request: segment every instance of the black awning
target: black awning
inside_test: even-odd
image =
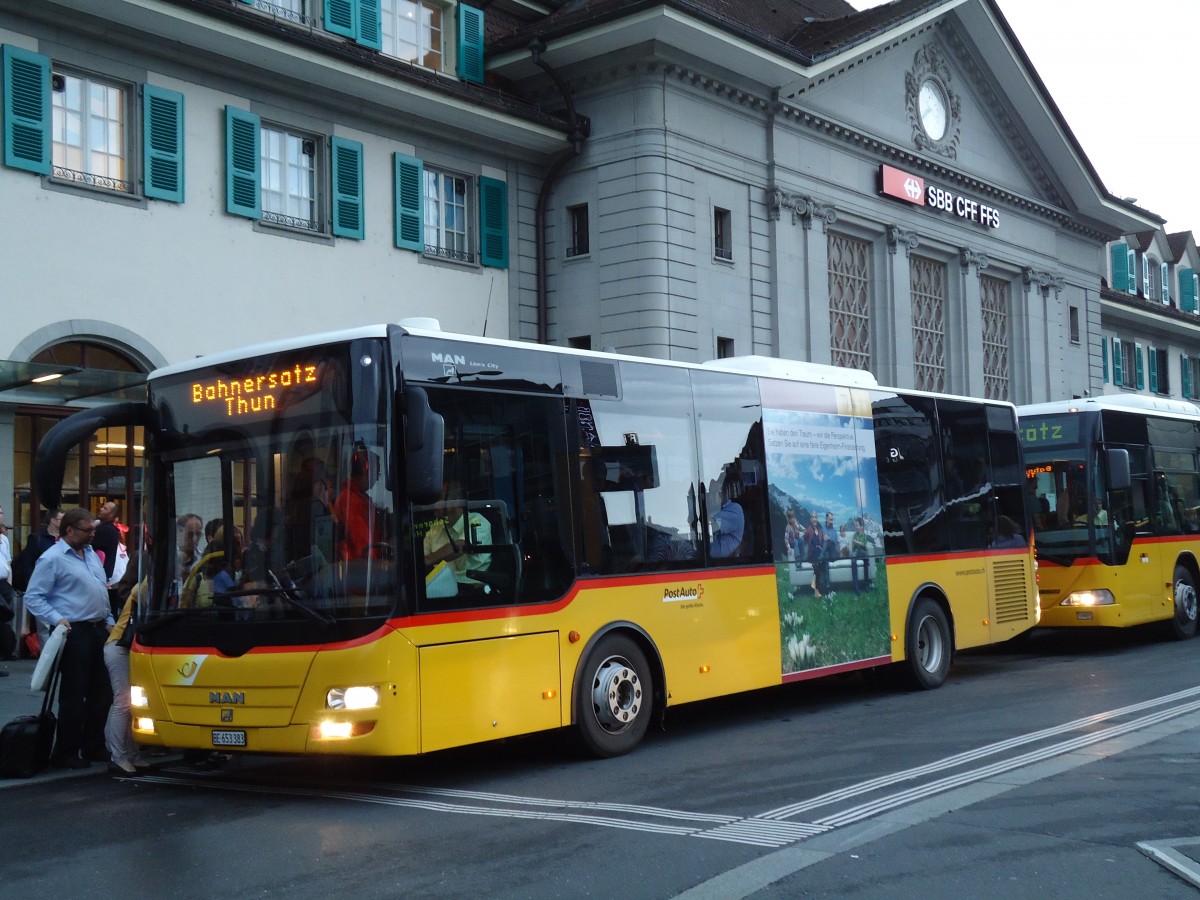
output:
[[[89,368],[67,365],[0,360],[0,403],[64,406],[70,405],[89,406],[97,402],[139,401],[144,399],[147,376],[143,373]]]

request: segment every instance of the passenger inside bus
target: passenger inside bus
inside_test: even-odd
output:
[[[355,451],[351,458],[350,475],[342,484],[333,506],[334,515],[341,529],[342,537],[338,544],[339,553],[344,560],[358,559],[377,555],[383,547],[384,534],[378,509],[368,492],[378,479],[380,468],[379,456],[370,450],[360,449]]]

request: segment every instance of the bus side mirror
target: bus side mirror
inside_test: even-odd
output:
[[[444,421],[442,416],[432,411],[425,390],[418,387],[406,387],[405,392],[406,407],[405,414],[405,456],[408,485],[408,495],[411,501],[418,504],[433,504],[441,498],[444,431]]]
[[[1108,477],[1108,490],[1122,490],[1130,488],[1131,484],[1130,466],[1128,449],[1107,449],[1105,452]]]

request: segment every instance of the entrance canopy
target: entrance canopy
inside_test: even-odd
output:
[[[61,364],[34,363],[0,359],[0,403],[27,404],[46,406],[91,406],[103,403],[144,400],[147,376],[143,373],[90,368]]]

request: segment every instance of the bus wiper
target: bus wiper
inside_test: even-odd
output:
[[[301,601],[297,595],[297,590],[290,580],[285,584],[281,582],[274,572],[268,569],[268,573],[274,585],[266,589],[257,589],[257,593],[280,597],[311,620],[323,625],[328,626],[337,624],[337,619],[330,614],[311,608]]]

